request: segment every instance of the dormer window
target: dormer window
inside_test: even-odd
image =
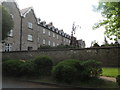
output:
[[[32,23],[28,22],[28,28],[32,29],[33,28]]]

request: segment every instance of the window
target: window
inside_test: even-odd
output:
[[[65,42],[65,37],[64,40]]]
[[[45,46],[45,39],[43,39],[43,43]]]
[[[71,41],[69,39],[69,45]]]
[[[43,34],[45,34],[45,29],[43,29]]]
[[[14,16],[13,13],[12,15],[11,13],[10,15],[13,20]]]
[[[55,42],[53,42],[53,46],[55,46]]]
[[[12,44],[5,44],[5,51],[7,52],[12,51]]]
[[[29,41],[33,41],[32,35],[28,35],[28,39]]]
[[[53,33],[53,37],[55,37],[55,33]]]
[[[68,42],[68,39],[66,39],[66,42]]]
[[[48,33],[49,37],[50,35],[50,30]]]
[[[49,47],[51,43],[49,40],[48,43]]]
[[[32,27],[32,23],[28,22],[28,28],[32,29],[33,25]]]
[[[59,39],[58,35],[57,34],[57,39]]]
[[[8,36],[11,36],[12,38],[13,34],[13,31],[12,28],[8,34]]]
[[[59,44],[56,45],[59,46]]]

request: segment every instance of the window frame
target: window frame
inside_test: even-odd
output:
[[[28,36],[27,40],[29,41],[33,41],[33,35],[32,34],[28,34]]]
[[[33,29],[33,24],[30,22],[28,22],[28,27],[29,29]]]

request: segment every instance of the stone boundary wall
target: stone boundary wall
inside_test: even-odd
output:
[[[102,62],[102,66],[107,67],[116,67],[120,66],[120,47],[106,47],[102,48],[92,48],[76,49],[41,49],[38,51],[18,51],[6,52],[2,52],[2,56],[3,60],[8,59],[14,59],[29,60],[34,59],[34,57],[39,56],[46,56],[44,55],[50,56],[53,60],[53,61],[55,64],[60,61],[68,59],[72,59],[87,60],[95,60],[100,61]]]

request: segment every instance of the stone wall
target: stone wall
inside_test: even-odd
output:
[[[3,52],[2,57],[3,55],[3,59],[20,59],[27,60],[34,59],[34,57],[38,56],[42,56],[46,55],[51,57],[52,58],[54,63],[56,63],[62,60],[71,59],[87,60],[94,60],[101,61],[103,66],[112,67],[118,67],[118,65],[120,66],[118,59],[119,61],[120,59],[120,47],[110,47],[106,48],[93,48],[77,49],[42,49],[38,51],[16,51],[10,52],[6,53],[8,52]]]

